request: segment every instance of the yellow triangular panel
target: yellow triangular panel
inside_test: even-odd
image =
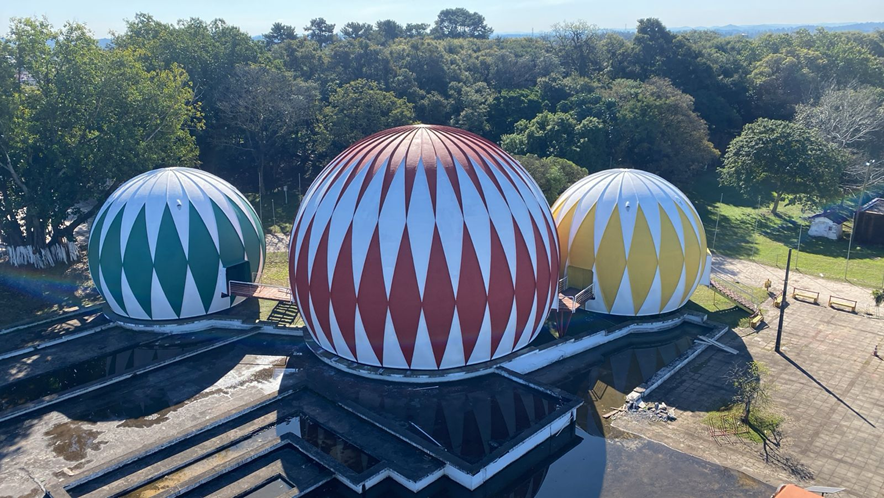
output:
[[[685,281],[683,293],[681,301],[684,303],[690,295],[698,273],[700,270],[700,245],[692,224],[680,207],[676,206],[679,212],[684,236],[685,272]]]
[[[705,252],[707,246],[707,242],[705,230],[702,223],[697,215],[693,209],[688,209],[689,212],[700,234],[700,244],[701,252]]]
[[[560,278],[564,275],[564,271],[569,257],[568,242],[574,215],[578,204],[576,201],[572,207],[557,226],[557,231],[560,249]]]
[[[647,221],[640,205],[636,217],[632,240],[627,262],[634,312],[637,314],[647,298],[655,277],[657,269],[657,258],[654,241]]]
[[[570,258],[569,265],[588,270],[592,270],[595,260],[594,229],[596,205],[593,205],[589,212],[579,221],[580,225],[571,244],[569,250]]]
[[[626,264],[626,256],[618,207],[615,206],[605,228],[598,250],[596,259],[605,263],[596,266],[596,273],[600,292],[608,312],[610,312],[619,290]]]
[[[677,232],[672,222],[662,206],[658,205],[661,224],[661,235],[659,259],[660,263],[661,300],[659,309],[661,313],[677,288],[684,264],[684,256]]]

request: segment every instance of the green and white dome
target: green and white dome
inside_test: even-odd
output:
[[[254,282],[262,273],[265,256],[265,246],[262,226],[252,207],[239,191],[222,179],[198,169],[175,167],[150,171],[129,180],[113,193],[98,212],[91,230],[88,250],[90,270],[95,286],[116,314],[134,319],[151,320],[167,320],[196,317],[224,310],[241,302],[244,298],[226,297],[228,280]]]

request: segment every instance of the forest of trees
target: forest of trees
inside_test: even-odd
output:
[[[162,166],[196,165],[229,180],[245,191],[261,192],[308,181],[348,144],[378,130],[415,122],[452,125],[482,135],[521,157],[551,199],[578,176],[612,166],[647,169],[685,187],[702,172],[720,168],[722,181],[769,198],[812,202],[884,177],[879,170],[869,171],[862,165],[882,152],[884,127],[884,33],[805,31],[756,37],[724,37],[708,31],[671,32],[656,19],[640,19],[633,34],[606,32],[583,21],[558,23],[544,36],[494,38],[482,15],[462,9],[445,9],[433,23],[402,24],[392,20],[336,26],[319,17],[297,26],[276,23],[258,40],[222,20],[187,19],[171,25],[138,13],[105,49],[84,26],[72,22],[59,29],[40,19],[14,19],[0,49],[0,232],[7,244],[40,246],[70,236],[72,228],[93,214],[84,201],[100,199],[138,172]]]

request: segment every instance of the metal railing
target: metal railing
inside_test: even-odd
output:
[[[228,281],[228,294],[243,297],[251,297],[281,301],[294,302],[292,291],[289,287],[261,284],[253,282],[232,281]]]
[[[739,287],[737,283],[718,274],[710,277],[712,286],[728,297],[732,298],[740,304],[748,308],[754,312],[758,311],[759,304],[756,297]]]
[[[584,303],[588,300],[594,299],[593,286],[591,283],[589,286],[585,288],[575,295],[573,299],[578,305],[582,305]]]

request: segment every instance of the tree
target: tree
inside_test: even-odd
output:
[[[220,145],[228,141],[229,127],[217,115],[217,104],[226,81],[238,66],[257,63],[261,57],[267,55],[261,43],[255,41],[245,32],[220,20],[208,22],[195,18],[180,21],[174,24],[161,23],[147,14],[137,14],[134,20],[127,22],[126,32],[113,37],[114,48],[130,50],[147,71],[165,71],[183,67],[189,77],[193,91],[195,103],[204,117],[205,128],[193,130],[200,155],[200,161],[204,168],[216,174],[233,179],[239,171],[240,158],[229,148]],[[287,40],[273,49],[301,41],[310,42],[300,37],[295,40]]]
[[[667,80],[653,78],[643,83],[627,80],[615,80],[609,89],[602,89],[599,94],[616,103],[616,110],[606,109],[607,101],[599,101],[599,115],[615,112],[611,123],[611,153],[614,164],[645,170],[659,175],[677,184],[687,184],[709,164],[716,160],[719,154],[710,141],[707,125],[693,109],[693,99],[673,86]]]
[[[871,292],[871,296],[876,307],[876,317],[880,312],[880,308],[883,303],[884,305],[884,288],[880,289],[873,289]]]
[[[271,53],[272,60],[281,62],[285,70],[292,73],[294,78],[315,82],[323,86],[326,81],[328,58],[326,52],[320,49],[319,44],[306,38],[301,37],[294,40],[289,40],[274,47]]]
[[[444,9],[439,13],[432,29],[431,34],[437,38],[465,38],[488,39],[494,30],[486,24],[484,16],[476,12],[471,12],[463,8],[450,8]]]
[[[257,171],[259,195],[262,201],[265,193],[265,171],[273,160],[274,152],[283,147],[290,136],[296,133],[298,127],[309,121],[313,114],[312,110],[320,97],[315,84],[294,80],[290,74],[263,66],[240,66],[228,81],[223,93],[224,97],[218,104],[219,114],[235,131],[226,144],[235,149],[248,152]],[[263,216],[262,204],[260,211]]]
[[[465,85],[459,82],[452,82],[448,90],[452,98],[451,107],[449,111],[452,115],[450,125],[482,135],[487,135],[490,129],[487,121],[489,106],[496,94],[484,83],[476,83],[472,85]]]
[[[342,37],[345,39],[355,39],[368,38],[373,34],[374,28],[370,23],[348,22],[342,27],[340,32]]]
[[[323,122],[331,134],[332,150],[335,154],[356,141],[376,132],[393,127],[414,123],[414,113],[412,104],[390,92],[383,91],[375,81],[359,79],[342,86],[334,91],[329,99],[329,105],[323,112]]]
[[[405,37],[405,29],[402,25],[395,21],[390,19],[382,20],[376,22],[375,26],[377,35],[379,36],[381,43],[388,43],[399,38]]]
[[[808,100],[819,86],[821,68],[823,60],[819,53],[803,49],[793,49],[783,53],[775,53],[768,55],[756,64],[749,77],[754,86],[755,115],[776,119],[787,120],[794,116],[795,106]]]
[[[309,39],[316,42],[322,48],[332,43],[336,40],[335,29],[335,24],[328,23],[325,19],[320,17],[311,20],[308,26],[304,27],[304,29]]]
[[[543,110],[538,90],[533,89],[504,90],[491,101],[488,111],[488,119],[491,137],[495,139],[505,134],[513,132],[515,123],[524,120],[531,120]]]
[[[550,40],[564,68],[579,76],[586,77],[601,70],[600,47],[601,36],[598,27],[582,20],[553,24]]]
[[[762,118],[745,126],[742,133],[729,145],[720,174],[721,183],[739,188],[743,193],[752,196],[761,195],[773,198],[772,213],[776,215],[781,199],[786,198],[807,204],[830,197],[837,192],[838,182],[845,163],[844,154],[835,147],[824,140],[816,133],[800,125],[785,121],[770,120]]]
[[[823,138],[845,149],[860,150],[876,137],[875,134],[884,128],[884,94],[881,90],[870,87],[850,87],[842,89],[829,87],[814,105],[800,104],[796,110],[796,122],[806,127],[817,130]]]
[[[795,120],[803,126],[818,131],[822,137],[849,153],[852,159],[846,164],[841,183],[842,189],[850,191],[859,190],[863,185],[872,186],[884,184],[884,161],[879,165],[876,161],[871,169],[866,166],[867,158],[881,151],[881,133],[884,129],[884,91],[871,87],[857,87],[852,85],[843,89],[829,88],[815,104],[802,104],[797,107]]]
[[[874,302],[876,307],[880,307],[884,302],[884,289],[873,289],[871,293]]]
[[[407,23],[404,29],[404,34],[406,38],[413,38],[425,36],[427,35],[430,25],[426,23]]]
[[[327,72],[330,77],[339,84],[347,83],[357,79],[369,79],[384,84],[389,81],[394,71],[388,53],[384,48],[365,39],[348,40],[335,44],[324,51],[327,55],[328,63]]]
[[[522,156],[518,155],[514,156],[539,185],[550,205],[556,200],[563,191],[575,182],[587,175],[587,170],[565,159],[554,157],[541,158],[532,154]]]
[[[0,139],[0,230],[10,246],[29,246],[34,249],[32,262],[40,267],[68,260],[61,249],[74,230],[97,211],[105,197],[124,181],[141,172],[162,166],[189,166],[197,164],[197,147],[189,129],[202,127],[200,112],[193,103],[193,93],[186,73],[176,64],[168,70],[148,71],[131,50],[120,48],[103,50],[83,25],[69,22],[62,30],[55,30],[45,21],[34,19],[14,19],[11,24],[9,36],[0,44],[0,75],[14,80],[0,85],[10,90],[0,100]]]
[[[271,27],[270,31],[262,35],[265,46],[269,49],[276,45],[288,40],[293,40],[297,38],[296,30],[293,26],[283,24],[279,22],[275,22]]]
[[[771,397],[776,386],[767,378],[769,371],[763,363],[752,361],[743,366],[734,368],[729,374],[731,382],[736,391],[734,397],[734,401],[742,406],[742,421],[748,424],[750,420],[750,414],[755,410],[763,409],[771,403]]]
[[[524,120],[515,124],[515,133],[501,136],[502,147],[510,153],[524,155],[528,154],[554,156],[569,160],[591,171],[598,171],[607,165],[605,158],[607,148],[605,143],[606,128],[602,122],[592,116],[580,121],[571,113],[554,113],[544,111],[531,120]]]

